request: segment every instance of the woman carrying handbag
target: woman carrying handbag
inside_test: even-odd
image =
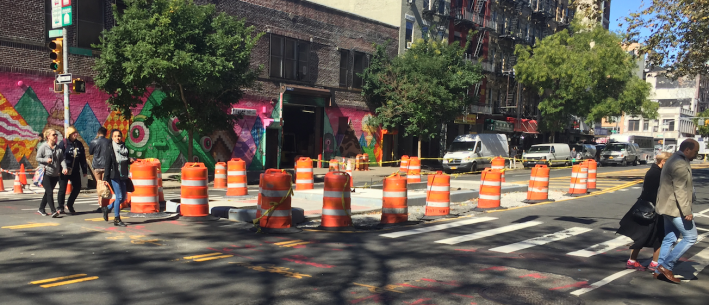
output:
[[[43,169],[44,173],[41,183],[45,190],[38,212],[42,216],[47,216],[45,209],[47,203],[49,203],[53,218],[57,218],[59,216],[59,212],[55,207],[53,190],[59,181],[61,172],[67,173],[66,164],[64,160],[64,152],[58,147],[57,142],[58,135],[56,131],[52,129],[48,129],[44,131],[44,136],[46,140],[39,149],[36,156],[36,160]]]
[[[620,221],[620,227],[616,233],[630,237],[634,242],[630,247],[631,251],[630,257],[626,264],[626,269],[632,269],[645,270],[646,268],[637,261],[638,254],[643,247],[652,247],[654,251],[653,257],[651,262],[647,268],[653,271],[658,267],[658,261],[659,251],[664,234],[664,226],[662,218],[657,216],[654,211],[655,204],[660,182],[661,170],[667,160],[672,154],[664,152],[655,156],[655,162],[647,172],[644,179],[643,188],[641,195],[636,202]]]
[[[106,166],[104,176],[104,184],[112,188],[116,198],[112,204],[106,207],[102,207],[104,221],[108,221],[108,213],[110,209],[114,209],[114,226],[126,227],[127,225],[120,220],[120,206],[125,201],[128,188],[132,186],[129,176],[129,166],[134,160],[128,157],[128,150],[125,146],[122,140],[122,134],[120,130],[115,129],[111,131],[112,146],[105,154]]]

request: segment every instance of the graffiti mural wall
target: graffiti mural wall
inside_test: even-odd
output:
[[[132,110],[132,118],[123,118],[118,112],[112,111],[106,103],[107,95],[100,92],[91,83],[87,83],[86,94],[71,95],[70,110],[70,123],[76,127],[80,135],[79,139],[88,150],[88,143],[94,138],[99,127],[103,126],[109,130],[118,129],[122,131],[131,155],[137,158],[156,158],[162,161],[162,172],[177,172],[187,160],[187,132],[176,128],[176,120],[156,120],[148,127],[143,121],[152,115],[151,110],[163,100],[165,94],[158,90],[152,91],[144,103]],[[11,73],[0,73],[0,167],[7,169],[18,169],[22,163],[29,169],[36,167],[35,155],[40,133],[47,128],[53,128],[63,135],[63,96],[53,91],[53,77]],[[272,123],[276,113],[271,98],[247,96],[233,107],[256,110],[257,115],[246,115],[231,130],[216,132],[210,135],[195,135],[193,143],[193,162],[203,162],[211,169],[216,162],[225,162],[232,158],[240,158],[246,161],[248,170],[263,170],[265,162],[264,157],[266,128]],[[381,160],[380,130],[366,124],[371,115],[368,111],[334,107],[325,107],[325,126],[323,138],[324,155],[326,159],[336,156],[352,156],[363,152],[369,154],[371,160]]]

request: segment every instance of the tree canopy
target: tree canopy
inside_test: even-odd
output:
[[[473,98],[468,91],[482,79],[481,66],[464,59],[464,49],[457,44],[450,44],[446,41],[427,40],[419,39],[402,55],[390,59],[385,50],[385,46],[378,45],[369,67],[363,74],[364,82],[362,94],[370,105],[375,108],[376,116],[370,122],[388,129],[403,127],[405,135],[413,135],[421,137],[436,137],[441,131],[442,124],[450,122],[464,113],[466,107],[472,103]]]
[[[113,5],[116,26],[104,32],[98,47],[101,53],[94,66],[98,74],[95,78],[96,86],[109,94],[108,102],[113,108],[121,111],[126,118],[131,115],[130,109],[144,102],[151,87],[163,90],[167,96],[152,111],[154,117],[148,118],[146,124],[151,124],[154,119],[169,119],[176,116],[179,120],[178,128],[189,131],[188,160],[192,159],[193,133],[206,134],[216,130],[232,129],[239,116],[230,114],[229,107],[243,96],[243,89],[253,85],[259,70],[250,68],[250,52],[262,34],[256,33],[253,27],[247,27],[243,20],[221,13],[217,13],[214,5],[197,5],[191,0],[125,0],[127,7],[122,13]]]
[[[648,118],[656,118],[658,105],[648,99],[651,86],[633,73],[638,67],[636,58],[621,48],[621,37],[597,26],[575,33],[564,30],[538,41],[534,47],[518,45],[515,52],[518,57],[518,62],[514,68],[520,82],[538,92],[541,97],[539,105],[542,115],[542,129],[552,131],[560,131],[567,127],[573,116],[583,118],[589,124],[611,116],[620,116],[621,114],[638,115]],[[572,29],[578,27],[576,21]]]
[[[631,42],[639,42],[643,45],[641,52],[648,55],[648,61],[652,66],[668,68],[667,74],[672,77],[689,76],[708,73],[709,49],[709,0],[652,0],[650,5],[638,12],[630,14],[625,20],[628,24],[628,33],[626,41]],[[643,35],[643,30],[650,33]]]

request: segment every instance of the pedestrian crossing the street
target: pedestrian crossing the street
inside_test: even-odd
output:
[[[597,233],[601,230],[583,227],[572,227],[560,231],[552,232],[547,232],[538,236],[508,244],[498,245],[487,250],[494,252],[507,253],[514,253],[535,247],[574,238],[582,238],[587,241],[590,234]],[[528,234],[525,230],[534,229],[534,232],[545,231],[545,225],[544,221],[532,220],[500,226],[495,228],[478,231],[474,233],[459,235],[433,241],[433,243],[449,245],[463,244],[480,239],[491,238],[505,234],[512,233],[521,236]],[[447,229],[484,224],[494,224],[496,217],[473,217],[468,219],[414,229],[383,234],[379,235],[387,238],[400,238],[414,235],[429,234],[435,232],[445,233]],[[623,236],[614,236],[614,238],[580,249],[568,249],[566,255],[586,258],[606,253],[632,243],[630,238]]]

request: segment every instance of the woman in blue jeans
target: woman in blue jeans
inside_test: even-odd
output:
[[[108,213],[111,208],[114,212],[114,226],[126,227],[127,225],[120,220],[120,207],[126,197],[126,181],[129,180],[129,165],[134,161],[128,155],[128,150],[125,146],[122,140],[122,134],[120,130],[115,129],[111,131],[112,148],[105,152],[105,156],[106,164],[104,176],[104,184],[109,185],[113,190],[116,198],[111,205],[102,208],[104,221],[108,221]]]

